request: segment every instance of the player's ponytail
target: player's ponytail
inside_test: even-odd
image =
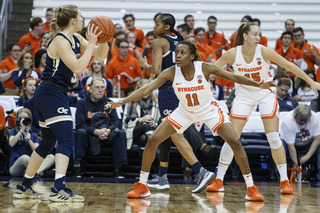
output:
[[[73,5],[63,5],[65,6],[58,7],[53,10],[54,12],[54,16],[51,25],[51,32],[50,37],[52,38],[57,34],[59,30],[62,30],[69,25],[71,18],[76,18],[78,14],[79,11],[77,6]]]
[[[175,19],[173,15],[168,13],[163,13],[158,15],[164,24],[165,25],[169,25],[170,27],[170,31],[176,35],[177,35],[177,36],[181,42],[182,41],[184,40],[180,33],[174,29],[175,25]]]
[[[243,45],[244,41],[243,34],[246,33],[247,35],[250,30],[250,26],[257,26],[253,23],[251,22],[245,23],[247,22],[243,22],[239,27],[237,31],[237,35],[235,39],[234,45],[233,46],[235,47],[241,45]]]

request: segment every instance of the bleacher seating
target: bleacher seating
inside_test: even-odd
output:
[[[206,24],[208,16],[213,15],[218,18],[217,32],[223,32],[227,38],[239,27],[240,20],[243,16],[248,14],[255,18],[259,18],[261,21],[262,34],[269,39],[268,46],[274,48],[276,39],[280,36],[284,29],[284,21],[289,18],[293,18],[296,22],[296,26],[301,26],[305,31],[305,38],[319,48],[320,44],[319,36],[320,32],[318,25],[320,19],[319,12],[320,2],[317,0],[305,0],[302,4],[300,0],[280,0],[271,2],[267,0],[256,1],[252,0],[202,0],[198,1],[188,0],[179,0],[175,1],[163,0],[156,0],[152,1],[144,0],[126,0],[122,1],[108,0],[93,0],[89,1],[81,0],[74,1],[64,0],[34,0],[34,8],[32,12],[32,16],[44,17],[46,8],[60,6],[66,4],[74,4],[78,6],[86,20],[85,21],[86,25],[94,16],[101,15],[105,15],[112,19],[114,23],[119,23],[124,26],[122,19],[123,15],[127,13],[133,13],[136,19],[135,24],[137,28],[143,29],[145,33],[151,30],[154,24],[153,19],[154,15],[159,12],[168,12],[173,14],[176,18],[176,25],[183,23],[183,19],[186,14],[192,14],[195,18],[195,26],[207,28]]]

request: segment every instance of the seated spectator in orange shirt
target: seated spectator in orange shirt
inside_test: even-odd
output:
[[[137,40],[136,45],[137,46],[143,47],[147,42],[144,36],[143,30],[135,28],[135,19],[133,15],[134,14],[126,14],[123,16],[123,20],[125,24],[127,30],[134,32],[137,36]]]
[[[231,41],[227,40],[223,34],[217,32],[216,30],[217,22],[217,18],[214,16],[209,16],[207,20],[208,30],[205,34],[204,43],[207,44],[212,47],[215,51],[215,53],[218,60],[221,57],[223,48],[224,49],[226,50],[230,49],[230,45],[229,47],[230,42]]]
[[[27,34],[21,37],[20,41],[19,39],[19,44],[22,50],[24,50],[31,51],[31,52],[34,56],[36,52],[35,51],[39,49],[41,46],[41,36],[44,31],[44,25],[42,19],[38,17],[36,17],[31,20],[30,25],[31,31]]]
[[[287,19],[285,22],[285,30],[290,32],[292,33],[295,26],[295,21],[292,19]],[[281,37],[279,37],[276,41],[276,43],[275,50],[279,49],[281,45]],[[292,39],[291,46],[294,46],[294,42]]]
[[[195,45],[196,45],[196,40],[194,35],[192,34],[188,35],[185,39],[185,41],[188,41]],[[197,52],[200,56],[202,60],[202,61],[207,62],[208,62],[207,58],[205,54],[205,53],[198,51]]]
[[[264,46],[268,47],[268,40],[264,35],[263,37],[261,31],[260,33],[260,44]],[[261,21],[257,18],[253,18],[251,22],[252,22],[258,26],[259,26],[260,30],[261,28],[260,29],[261,24]]]
[[[111,48],[111,52],[112,56],[117,56],[119,53],[117,43],[121,40],[126,39],[126,35],[124,31],[120,31],[116,33],[115,36],[114,42],[112,43]]]
[[[116,57],[115,55],[108,64],[106,68],[106,74],[107,78],[112,80],[112,82],[114,78],[120,77],[120,86],[122,93],[124,89],[130,86],[135,87],[137,82],[142,79],[143,75],[142,71],[137,59],[133,57],[128,55],[129,43],[124,39],[125,40],[120,40],[118,44],[119,49],[119,53]],[[124,98],[123,93],[122,95]]]
[[[149,31],[146,35],[146,38],[148,43],[144,46],[143,53],[143,57],[145,57],[147,58],[147,62],[148,64],[152,64],[152,58],[153,42],[155,41],[156,37],[153,31]],[[144,69],[143,72],[143,74],[145,78],[149,78],[151,75],[151,74],[148,70]]]
[[[129,44],[129,48],[128,55],[131,56],[132,56],[138,59],[138,61],[141,57],[142,59],[143,48],[139,47],[135,45],[136,41],[136,34],[133,32],[129,31],[127,35],[127,40]]]
[[[188,25],[188,24],[185,23],[177,26],[177,30],[184,39],[185,41],[186,37],[190,34],[190,29]]]
[[[300,27],[296,27],[298,28],[294,28],[293,33],[294,47],[298,48],[301,51],[303,58],[307,64],[309,69],[311,69],[315,71],[315,65],[320,65],[320,53],[318,49],[312,44],[308,43],[304,38],[304,32],[302,28]]]
[[[17,68],[17,63],[20,56],[21,51],[20,49],[20,45],[16,43],[10,42],[12,43],[8,43],[7,47],[7,51],[9,54],[9,56],[8,57],[1,61],[0,66],[1,73],[0,74],[0,79],[4,84],[4,88],[6,88],[6,95],[10,90],[13,91],[15,95],[16,93],[15,87],[16,89],[16,87],[11,77],[11,71],[12,71]],[[10,95],[14,95],[12,94],[7,94]]]
[[[34,70],[33,69],[33,60],[34,62],[33,56],[30,51],[25,51],[27,52],[22,52],[19,59],[17,63],[17,69],[11,72],[13,82],[14,82],[17,88],[17,90],[16,94],[21,91],[21,86],[23,82],[23,80],[30,77],[31,78],[33,78],[37,80],[40,79],[41,75],[40,73]]]
[[[36,53],[34,58],[35,60],[35,65],[34,63],[35,67],[34,70],[37,71],[42,74],[42,72],[45,68],[45,63],[47,54],[47,50],[46,49],[42,49],[40,48]]]
[[[205,29],[201,27],[194,29],[195,40],[196,38],[196,44],[198,52],[203,52],[206,56],[208,62],[212,62],[212,63],[216,61],[216,56],[215,51],[212,47],[205,43],[204,44],[205,33]]]
[[[229,41],[230,39],[230,48],[232,48],[236,37],[237,35],[237,30],[231,35]],[[252,21],[252,17],[249,15],[245,15],[241,20],[240,24],[244,22],[248,22],[247,23]]]
[[[281,38],[281,44],[280,48],[276,50],[277,53],[282,56],[289,61],[296,64],[303,70],[304,70],[307,68],[307,64],[306,63],[303,59],[300,50],[290,45],[293,38],[293,36],[291,32],[289,31],[285,31],[287,32],[282,33]],[[294,74],[290,72],[290,76],[295,76]]]
[[[51,24],[53,17],[53,8],[47,8],[45,16],[46,20],[46,22],[44,24],[45,28],[44,29],[45,32],[50,32],[51,30]]]
[[[185,25],[186,23],[189,27],[189,34],[194,34],[194,30],[195,30],[194,26],[195,22],[193,15],[189,14],[185,16],[184,19]]]

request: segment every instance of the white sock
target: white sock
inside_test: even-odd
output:
[[[255,184],[253,184],[253,179],[251,173],[243,175],[245,182],[247,186],[248,187],[246,188],[251,187]]]
[[[56,180],[65,176],[65,174],[55,174],[55,180]]]
[[[30,176],[25,173],[24,177],[30,179],[34,178]]]
[[[228,168],[228,165],[221,164],[219,161],[217,172],[217,177],[215,177],[223,181],[225,175]]]
[[[140,173],[140,177],[139,182],[143,184],[147,185],[148,178],[149,174],[149,172],[143,172],[141,169]]]
[[[288,180],[287,171],[287,165],[286,163],[284,164],[277,165],[277,168],[279,172],[280,176],[280,182],[286,180]]]

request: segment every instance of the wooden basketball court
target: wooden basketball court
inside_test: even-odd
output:
[[[209,193],[203,192],[195,194],[190,192],[195,185],[179,183],[171,184],[170,190],[157,190],[151,189],[151,197],[144,199],[127,199],[126,194],[133,186],[134,179],[129,180],[127,179],[119,180],[118,183],[111,183],[115,179],[108,179],[86,178],[72,181],[72,179],[68,180],[67,186],[72,189],[74,193],[81,194],[85,199],[84,203],[52,203],[47,200],[53,183],[51,179],[47,182],[41,179],[34,184],[34,189],[42,194],[42,200],[33,200],[13,199],[13,190],[21,181],[21,179],[11,179],[7,181],[1,181],[0,199],[0,212],[89,212],[93,213],[100,212],[179,212],[183,213],[206,212],[275,212],[283,213],[288,212],[320,212],[319,208],[320,204],[320,196],[319,183],[304,183],[294,185],[295,195],[281,195],[278,183],[264,182],[256,182],[256,184],[265,198],[265,202],[246,202],[244,198],[246,192],[246,188],[244,182],[226,182],[224,193]]]

